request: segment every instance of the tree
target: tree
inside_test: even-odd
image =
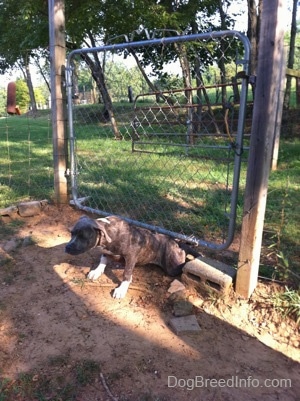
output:
[[[260,27],[261,19],[262,4],[263,0],[258,0],[258,6],[256,0],[247,0],[248,6],[248,28],[247,35],[251,45],[251,51],[250,70],[252,75],[256,75],[256,71],[258,58],[259,36]]]
[[[6,94],[6,90],[1,88],[0,89],[0,115],[1,117],[5,115],[6,115],[6,101],[7,97]]]
[[[21,68],[23,74],[28,86],[33,112],[36,108],[30,70],[30,60],[38,54],[41,46],[48,46],[47,6],[43,1],[28,0],[21,2],[14,0],[5,0],[0,5],[0,70],[2,73],[10,69],[17,68]]]
[[[295,68],[294,67],[295,51],[295,47],[297,30],[297,12],[298,0],[293,0],[292,18],[291,27],[290,38],[289,51],[287,67],[291,69]],[[291,90],[291,83],[292,77],[288,74],[286,81],[286,88],[284,100],[284,107],[287,108],[289,107]],[[297,83],[298,85],[298,80]]]
[[[85,47],[93,47],[107,42],[109,38],[122,35],[127,34],[130,40],[144,38],[146,30],[142,35],[137,34],[140,26],[146,27],[156,37],[168,35],[206,31],[216,26],[216,21],[222,21],[222,26],[230,27],[230,20],[225,10],[225,5],[231,4],[229,0],[222,2],[218,0],[190,0],[184,1],[162,0],[158,2],[154,0],[114,0],[106,1],[92,0],[85,2],[78,0],[71,0],[66,3],[66,23],[67,45],[70,50]],[[30,72],[26,67],[32,59],[37,59],[39,54],[48,55],[48,18],[47,3],[42,0],[25,0],[21,3],[17,0],[7,0],[0,4],[0,68],[5,69],[14,67],[18,64],[22,66],[25,72]],[[114,121],[112,105],[104,80],[105,72],[105,58],[101,59],[96,55],[81,54],[81,57],[89,67],[103,99],[105,112]],[[159,74],[162,70],[162,63],[160,55],[161,47],[145,51],[145,49],[136,49],[134,53],[141,71],[148,65],[152,65]],[[164,62],[173,61],[177,58],[181,61],[184,71],[185,86],[189,85],[189,73],[187,67],[186,59],[188,48],[185,46],[172,46],[164,54]],[[117,128],[113,123],[114,135],[118,137]],[[30,89],[30,73],[26,77]],[[146,77],[149,85],[151,85],[151,81]]]
[[[28,88],[26,83],[25,80],[20,79],[16,79],[16,103],[19,107],[22,113],[27,112],[29,108],[30,102],[30,98]]]

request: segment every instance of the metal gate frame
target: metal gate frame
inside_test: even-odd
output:
[[[234,31],[218,31],[206,33],[146,40],[147,41],[126,42],[121,44],[109,45],[105,45],[98,47],[86,48],[73,50],[68,56],[66,67],[66,78],[68,109],[69,144],[70,150],[70,168],[69,172],[71,183],[71,188],[73,200],[72,203],[79,209],[91,213],[103,216],[108,216],[112,214],[110,213],[82,205],[84,199],[78,198],[77,176],[75,158],[75,136],[73,122],[72,93],[72,70],[71,62],[73,56],[86,53],[123,50],[130,46],[134,48],[143,46],[164,45],[170,44],[176,42],[184,42],[230,37],[238,38],[244,46],[244,57],[237,63],[244,66],[241,89],[237,133],[235,141],[235,151],[232,190],[230,205],[228,232],[227,238],[225,242],[221,244],[212,243],[199,238],[192,237],[171,231],[163,228],[127,218],[123,216],[117,216],[124,220],[137,226],[164,234],[193,245],[204,247],[216,251],[227,249],[233,241],[236,221],[236,212],[243,147],[244,125],[245,121],[248,87],[250,52],[250,43],[247,37],[241,33],[233,30]]]

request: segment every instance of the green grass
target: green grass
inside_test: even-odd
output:
[[[282,140],[280,149],[279,158],[278,169],[270,173],[265,221],[264,229],[265,233],[264,244],[266,248],[265,253],[269,255],[273,265],[276,269],[280,279],[287,277],[290,270],[300,273],[300,259],[298,249],[300,249],[300,215],[299,211],[300,207],[299,193],[300,189],[300,140],[286,141]]]
[[[26,116],[16,116],[0,119],[0,207],[4,207],[12,205],[21,200],[33,199],[37,199],[53,195],[53,173],[52,150],[52,135],[48,116],[42,114],[41,117],[33,119]]]
[[[295,320],[297,324],[300,324],[300,291],[291,289],[285,287],[285,291],[276,293],[271,300],[275,309],[280,312],[280,313],[284,318],[288,316]]]

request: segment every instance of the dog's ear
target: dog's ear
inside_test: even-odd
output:
[[[111,223],[107,220],[106,222],[104,219],[98,219],[94,221],[96,227],[94,227],[103,233],[106,239],[110,244],[112,241],[111,237],[108,235],[106,227],[106,226]]]

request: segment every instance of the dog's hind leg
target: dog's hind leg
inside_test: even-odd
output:
[[[105,255],[101,255],[100,262],[96,269],[92,270],[88,273],[88,278],[94,281],[98,279],[103,273],[107,264],[107,258]]]

